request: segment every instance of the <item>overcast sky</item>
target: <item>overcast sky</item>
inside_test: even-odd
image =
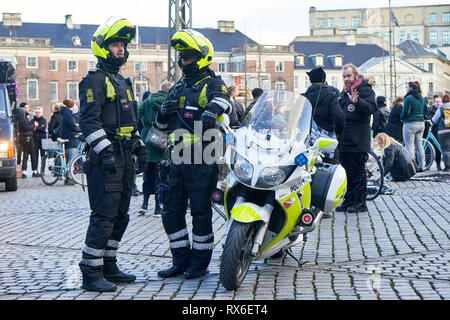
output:
[[[387,7],[389,0],[358,1],[354,0],[243,0],[192,0],[193,20],[193,26],[198,28],[207,27],[217,28],[217,20],[233,20],[237,29],[241,31],[257,42],[265,44],[287,44],[298,35],[308,35],[308,15],[310,6],[314,6],[319,10],[334,9]],[[79,24],[101,24],[109,17],[115,15],[126,17],[134,24],[150,26],[168,26],[168,0],[128,0],[124,1],[86,0],[61,1],[39,0],[19,0],[13,1],[3,0],[0,8],[1,12],[15,12],[22,13],[22,22],[44,22],[63,23],[65,14],[72,14],[74,23]],[[450,0],[391,0],[392,6],[422,5],[431,4],[450,4]],[[119,7],[119,5],[126,5],[126,7]]]

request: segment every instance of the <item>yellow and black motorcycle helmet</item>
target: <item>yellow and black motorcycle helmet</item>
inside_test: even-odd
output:
[[[91,48],[94,55],[101,60],[115,64],[125,64],[129,54],[126,46],[134,39],[136,32],[135,28],[127,19],[116,17],[111,17],[102,25],[100,25],[94,34],[91,43]],[[112,52],[108,49],[108,45],[113,42],[123,42],[125,47],[125,58],[117,58],[113,56]]]
[[[201,33],[191,29],[182,29],[175,33],[171,40],[171,46],[179,52],[179,57],[178,64],[183,70],[185,72],[186,67],[192,69],[191,72],[195,72],[200,70],[210,65],[212,61],[214,54],[214,50],[212,45],[210,41],[203,35]],[[194,64],[193,68],[188,66],[184,66],[181,61],[183,57],[187,59],[189,58],[196,57],[197,59]]]

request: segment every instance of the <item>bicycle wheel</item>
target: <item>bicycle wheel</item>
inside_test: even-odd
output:
[[[380,158],[372,151],[368,151],[368,159],[365,166],[367,182],[367,193],[366,200],[374,200],[380,194],[383,187],[384,177],[384,173],[382,165]]]
[[[59,172],[61,171],[61,165],[62,161],[61,156],[58,152],[54,151],[47,151],[45,158],[41,165],[41,179],[45,184],[50,186],[56,183],[58,179]]]
[[[423,169],[425,172],[425,170],[429,170],[433,163],[435,159],[435,150],[431,142],[424,139],[423,140],[423,145],[425,153],[425,165]]]
[[[79,154],[73,158],[70,164],[69,169],[70,175],[73,180],[78,184],[83,186],[87,186],[87,179],[85,173],[84,175],[82,164],[83,166],[84,161],[86,161],[86,156],[81,154]]]

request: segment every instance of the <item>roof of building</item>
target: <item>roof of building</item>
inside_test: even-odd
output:
[[[94,33],[97,29],[98,25],[83,24],[79,25],[75,24],[73,29],[67,28],[66,24],[48,23],[24,23],[19,27],[14,27],[13,32],[7,27],[0,23],[0,37],[37,38],[50,38],[50,45],[59,48],[73,48],[72,38],[78,36],[81,41],[81,46],[76,46],[80,48],[90,48],[91,39]],[[246,43],[253,44],[257,43],[236,29],[235,33],[222,32],[218,29],[208,28],[193,28],[197,31],[201,33],[211,41],[216,52],[231,52],[233,47],[241,46]],[[168,44],[168,27],[157,27],[139,26],[139,35],[141,44]]]
[[[426,48],[422,45],[410,39],[408,39],[396,46],[404,52],[404,58],[415,58],[432,57],[439,58],[445,61],[447,60],[446,55],[436,48],[430,49]]]
[[[383,56],[379,57],[374,57],[370,59],[364,63],[360,66],[359,67],[360,70],[367,70],[381,63],[386,63],[386,68],[388,68],[390,59],[389,56]],[[423,72],[428,72],[428,71],[403,59],[396,57],[396,60],[410,66],[411,68],[419,70]]]
[[[389,55],[389,52],[374,44],[364,44],[348,45],[344,42],[334,42],[294,41],[290,44],[294,46],[294,52],[305,55],[304,66],[295,66],[296,69],[312,69],[317,67],[309,56],[320,54],[324,55],[324,64],[322,67],[325,69],[340,69],[342,66],[335,66],[329,58],[337,55],[341,55],[343,60],[343,64],[351,63],[358,67],[374,56],[382,56]]]

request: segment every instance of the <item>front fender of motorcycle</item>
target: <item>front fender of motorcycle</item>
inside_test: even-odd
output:
[[[233,219],[242,223],[250,223],[258,221],[263,221],[267,223],[270,218],[270,213],[262,207],[250,202],[246,202],[232,208],[231,215]]]

